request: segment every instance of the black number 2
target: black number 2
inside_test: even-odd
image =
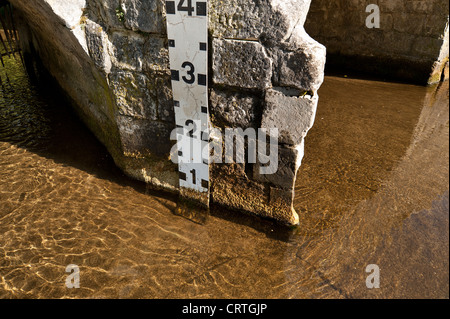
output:
[[[183,68],[189,67],[190,69],[187,73],[190,77],[188,78],[184,76],[182,77],[185,82],[189,84],[193,84],[195,82],[195,78],[194,71],[195,73],[195,68],[193,64],[189,62],[184,62],[182,65]]]
[[[180,0],[180,1],[177,8],[179,12],[180,11],[184,11],[188,12],[188,15],[191,16],[192,16],[192,14],[195,10],[193,6],[192,5],[192,0],[186,0],[188,1],[188,5],[183,7],[185,0]]]
[[[188,131],[188,136],[192,138],[196,137],[194,136],[194,132],[198,131],[197,130],[197,126],[193,120],[187,120],[185,124],[188,128],[193,128]]]

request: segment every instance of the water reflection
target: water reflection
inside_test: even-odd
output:
[[[320,237],[305,245],[305,238],[294,236],[293,241],[304,245],[294,249],[296,256],[316,270],[317,274],[331,281],[341,296],[364,297],[433,298],[448,297],[448,216],[449,188],[448,155],[449,144],[448,135],[448,82],[436,89],[424,89],[422,97],[413,95],[416,88],[404,96],[404,105],[393,98],[395,94],[398,99],[401,92],[382,88],[386,98],[379,97],[376,101],[388,109],[379,108],[372,122],[362,119],[365,125],[359,124],[366,132],[346,139],[355,141],[351,148],[352,155],[341,158],[337,156],[323,160],[328,167],[342,167],[363,152],[368,158],[366,165],[355,165],[343,175],[349,178],[338,178],[336,189],[340,193],[357,195],[353,196],[346,195],[345,199],[361,199],[356,205],[343,199],[335,204],[313,210],[317,205],[322,205],[318,194],[311,195],[302,206],[312,207],[312,215],[329,210],[332,222],[324,222],[334,229],[320,229]],[[379,290],[368,290],[365,285],[365,266],[375,263],[381,267],[383,276],[383,287]],[[315,170],[311,163],[300,175],[298,185],[320,185],[322,178],[308,178],[308,169]],[[370,83],[351,81],[360,89],[364,89]],[[356,108],[361,101],[345,103],[345,108],[351,107]],[[365,176],[362,187],[357,187],[362,183],[351,175]],[[322,106],[322,112],[328,115],[326,100]],[[424,103],[414,103],[408,97]],[[314,137],[321,143],[320,134]],[[389,157],[382,162],[381,156]],[[375,126],[379,132],[371,131]],[[395,102],[389,103],[390,97]],[[300,180],[303,174],[305,181]],[[317,129],[321,129],[319,121]],[[331,196],[336,201],[337,196]],[[301,202],[300,194],[297,199]]]
[[[321,100],[316,122],[308,137],[306,157],[297,181],[296,207],[301,217],[301,227],[292,230],[252,217],[214,207],[211,216],[205,225],[196,224],[174,214],[176,198],[146,190],[145,185],[127,179],[115,166],[105,150],[74,116],[63,100],[36,89],[13,61],[9,60],[7,68],[0,71],[4,80],[6,71],[11,82],[3,84],[0,101],[0,297],[92,298],[320,298],[383,297],[448,297],[448,130],[448,83],[435,90],[415,86],[328,77],[320,92]],[[378,263],[382,272],[381,290],[369,291],[365,286],[365,266]],[[70,264],[80,265],[82,288],[70,290],[65,287],[65,267]]]

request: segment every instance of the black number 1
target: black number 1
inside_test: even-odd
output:
[[[196,170],[194,169],[189,172],[192,174],[193,184],[196,185]]]
[[[180,1],[177,8],[179,12],[180,11],[187,11],[189,16],[192,16],[192,14],[195,10],[193,6],[192,5],[192,0],[188,0],[188,5],[183,7],[185,0],[180,0]]]

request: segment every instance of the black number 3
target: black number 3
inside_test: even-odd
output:
[[[188,78],[184,76],[182,77],[185,82],[189,84],[193,84],[195,82],[195,78],[194,71],[195,73],[195,68],[193,64],[189,62],[184,62],[182,65],[183,68],[189,67],[191,69],[186,73],[191,77],[189,78]]]

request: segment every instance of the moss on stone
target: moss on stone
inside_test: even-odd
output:
[[[119,22],[124,22],[125,20],[125,15],[123,10],[121,6],[118,6],[115,10],[116,16]]]

